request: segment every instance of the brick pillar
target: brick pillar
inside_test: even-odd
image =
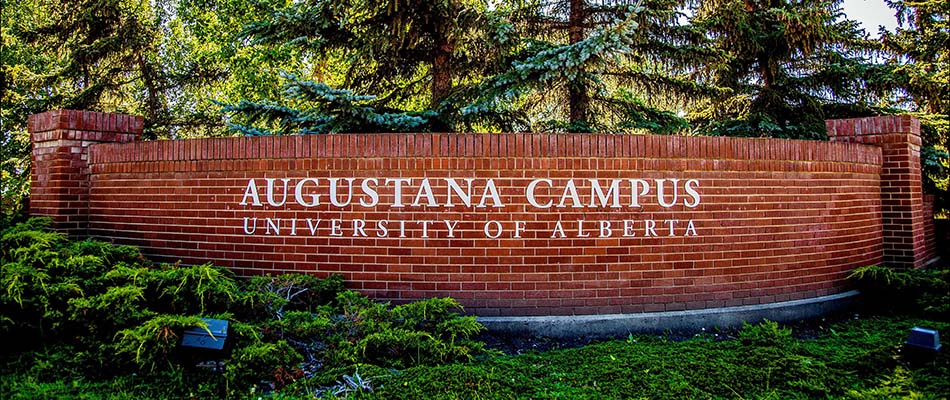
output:
[[[827,132],[832,141],[860,143],[882,147],[883,161],[881,180],[881,192],[883,227],[884,263],[890,267],[920,268],[930,261],[926,230],[928,216],[932,217],[932,211],[924,210],[920,155],[921,142],[919,121],[914,117],[903,115],[826,121]]]
[[[85,236],[88,223],[88,204],[89,184],[88,147],[97,143],[130,142],[138,140],[143,132],[143,118],[118,114],[70,110],[57,110],[29,116],[28,126],[33,146],[30,203],[30,216],[47,216],[53,219],[55,228],[75,237]]]

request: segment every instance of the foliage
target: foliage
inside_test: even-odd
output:
[[[642,91],[666,90],[692,99],[714,90],[691,78],[689,65],[711,57],[713,53],[690,43],[703,41],[701,32],[681,24],[676,2],[657,0],[639,8],[627,2],[570,2],[512,2],[454,1],[419,4],[412,1],[377,2],[367,6],[359,1],[304,1],[273,10],[271,18],[248,24],[244,33],[258,44],[298,48],[316,60],[319,82],[291,76],[281,99],[264,102],[243,102],[223,108],[241,122],[232,127],[245,134],[488,130],[611,131],[646,130],[669,133],[685,128],[685,121],[670,110],[672,96],[647,96]],[[353,13],[358,3],[365,11]]]
[[[320,127],[329,119],[338,120],[337,126],[356,132],[403,131],[410,128],[419,131],[445,131],[454,129],[452,117],[442,109],[448,107],[449,98],[462,87],[469,86],[497,66],[499,61],[517,42],[509,38],[512,27],[505,16],[509,11],[503,3],[490,8],[489,2],[480,0],[455,0],[438,2],[403,0],[368,2],[360,0],[339,0],[335,1],[303,1],[272,9],[270,17],[247,24],[243,34],[256,44],[271,48],[292,47],[313,58],[315,80],[293,79],[284,97],[288,104],[282,106],[294,108],[293,100],[334,101],[339,95],[348,101],[359,101],[360,111],[340,114],[304,104],[299,111],[308,114],[310,118],[294,122]],[[247,103],[227,110],[254,113],[252,106],[262,111],[277,102],[266,104]],[[303,133],[319,133],[337,130],[314,128],[304,129]],[[303,96],[293,88],[311,89]]]
[[[854,270],[849,278],[854,280],[864,295],[864,301],[875,310],[905,313],[913,315],[932,316],[943,316],[950,315],[950,269],[943,268],[925,269],[896,269],[878,266],[865,266]]]
[[[11,398],[89,397],[131,398],[212,397],[262,394],[277,389],[274,398],[312,398],[315,394],[367,398],[527,398],[550,397],[589,398],[678,398],[739,397],[802,398],[830,397],[875,398],[894,396],[945,397],[949,392],[950,360],[944,352],[923,364],[901,353],[900,345],[913,325],[947,331],[946,271],[896,271],[867,266],[854,273],[856,280],[882,284],[887,299],[908,299],[923,307],[930,321],[898,317],[851,318],[831,325],[817,321],[807,340],[797,339],[794,330],[769,321],[732,332],[700,333],[685,342],[641,335],[569,350],[482,359],[474,356],[489,353],[470,337],[482,329],[472,318],[455,315],[458,304],[452,299],[432,299],[390,307],[343,288],[341,279],[297,275],[261,276],[239,281],[220,268],[149,264],[136,249],[91,241],[72,242],[44,228],[50,221],[34,219],[0,231],[3,270],[0,295],[5,343],[0,370],[0,389]],[[178,347],[183,328],[204,326],[200,317],[229,319],[232,350],[222,356],[226,364],[222,375],[194,366],[203,357]]]
[[[923,320],[894,317],[845,318],[837,322],[815,321],[812,333],[802,340],[794,328],[787,345],[776,350],[772,359],[758,360],[751,353],[771,346],[732,340],[730,332],[699,334],[685,341],[651,336],[632,336],[626,340],[609,341],[573,349],[501,357],[444,365],[420,365],[398,371],[369,366],[329,369],[321,376],[300,380],[270,395],[274,399],[288,399],[341,396],[352,398],[566,398],[587,399],[620,398],[786,398],[797,399],[824,398],[945,398],[950,391],[950,360],[945,352],[926,362],[917,362],[903,355],[900,346],[911,326],[928,326],[945,332],[950,326],[946,320]],[[5,364],[0,387],[11,398],[99,397],[148,399],[153,398],[215,397],[215,387],[184,379],[181,371],[134,377],[120,375],[101,381],[81,375],[63,375],[74,368],[56,353],[32,353],[30,358]],[[253,398],[261,397],[261,390],[235,392]],[[738,333],[757,328],[753,324]],[[35,366],[30,370],[17,365]]]
[[[950,372],[950,359],[943,353],[931,363],[917,364],[901,355],[899,346],[911,326],[924,325],[946,330],[947,322],[912,320],[897,318],[871,318],[821,325],[819,336],[813,340],[780,335],[784,346],[772,347],[768,341],[745,343],[741,340],[730,340],[725,333],[699,335],[685,341],[635,335],[624,341],[611,341],[573,349],[495,358],[472,363],[430,367],[418,367],[374,377],[374,391],[358,398],[566,398],[587,399],[616,398],[850,398],[866,398],[888,390],[929,398],[940,398],[949,393],[946,378]],[[764,328],[754,325],[744,328],[738,335],[749,336],[748,330],[773,333],[789,331],[766,322]]]
[[[533,121],[534,130],[616,132],[647,131],[661,133],[676,133],[686,128],[686,121],[676,113],[686,105],[716,93],[719,89],[709,85],[695,74],[698,65],[721,61],[721,53],[711,48],[703,31],[687,23],[685,2],[662,0],[636,1],[612,1],[552,0],[538,2],[526,19],[529,27],[527,45],[509,70],[503,73],[510,81],[511,73],[527,67],[544,73],[537,76],[521,75],[514,81],[516,85],[534,89],[525,93],[525,111]]]
[[[928,0],[920,1],[888,0],[887,4],[896,11],[899,25],[895,32],[881,31],[881,47],[889,57],[886,64],[890,69],[891,84],[900,89],[899,96],[894,100],[899,103],[911,104],[913,109],[936,115],[950,113],[950,31],[950,5],[943,1]],[[946,144],[948,130],[944,129],[942,144]]]
[[[936,195],[935,207],[945,213],[950,207],[950,194],[948,190],[948,163],[947,151],[950,146],[950,123],[947,118],[950,113],[950,5],[945,1],[926,0],[918,1],[888,0],[887,4],[895,10],[899,25],[893,33],[882,29],[879,49],[883,52],[884,60],[882,68],[886,73],[882,74],[883,80],[880,85],[892,95],[887,100],[891,104],[902,109],[912,111],[921,120],[923,144],[922,153],[922,165],[926,190]]]
[[[875,67],[867,55],[873,50],[855,21],[844,19],[840,7],[841,1],[780,1],[700,0],[693,22],[695,26],[709,31],[715,47],[727,55],[726,62],[699,66],[716,86],[729,89],[693,113],[693,119],[699,129],[718,135],[762,136],[793,138],[821,139],[825,137],[824,119],[864,116],[876,112],[866,100],[872,93],[868,89],[870,77]]]
[[[325,84],[301,80],[294,76],[285,74],[284,96],[291,102],[300,105],[296,108],[282,105],[269,101],[259,103],[244,101],[234,105],[225,105],[221,110],[243,118],[244,123],[228,125],[233,129],[250,136],[281,134],[313,134],[359,132],[369,133],[382,132],[419,132],[429,130],[430,120],[436,114],[430,111],[418,112],[401,112],[397,110],[381,110],[371,105],[376,96],[359,96],[348,90],[334,89]],[[267,126],[275,127],[268,130]]]
[[[206,389],[230,394],[256,384],[278,388],[324,370],[369,363],[387,367],[470,360],[485,351],[482,345],[468,339],[482,329],[473,317],[461,317],[454,311],[462,307],[452,299],[432,299],[392,307],[374,302],[359,293],[345,290],[340,276],[323,278],[295,274],[237,279],[230,271],[209,265],[185,266],[170,264],[152,265],[136,248],[93,241],[68,241],[63,234],[48,231],[49,219],[33,219],[0,230],[0,316],[0,329],[7,340],[0,357],[15,358],[23,352],[61,349],[69,356],[55,355],[76,368],[76,376],[119,376],[132,370],[149,377],[164,374],[185,374],[181,385],[188,386],[196,363],[212,355],[184,351],[180,345],[185,328],[208,328],[203,318],[229,319],[228,350],[218,356],[226,364],[223,375],[194,374],[195,379],[209,379],[226,387]]]

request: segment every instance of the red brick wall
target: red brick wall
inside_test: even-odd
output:
[[[353,287],[379,299],[399,301],[434,296],[454,296],[480,316],[631,313],[762,304],[842,292],[848,270],[906,254],[908,243],[916,246],[918,230],[927,242],[925,212],[897,208],[917,200],[900,198],[902,193],[915,193],[921,182],[899,172],[913,164],[915,136],[911,119],[829,121],[829,134],[840,143],[730,138],[612,135],[457,134],[400,134],[233,138],[105,144],[95,143],[135,141],[141,132],[141,118],[74,111],[58,111],[30,117],[34,143],[33,214],[52,216],[62,230],[140,246],[148,255],[164,261],[192,263],[214,262],[244,274],[291,272],[344,275]],[[353,179],[354,193],[348,205],[331,203],[329,189],[332,179],[345,189],[347,179]],[[398,201],[391,179],[408,180]],[[534,206],[525,194],[534,181],[537,191]],[[466,178],[472,181],[470,204],[465,204]],[[568,181],[575,184],[578,207],[574,204]],[[911,231],[905,240],[886,241],[902,235],[894,231]],[[282,180],[288,179],[287,201],[284,205]],[[311,193],[321,195],[320,205],[311,204]],[[916,258],[927,256],[933,244],[926,245]],[[277,189],[267,198],[267,180]],[[388,220],[386,234],[375,224]],[[299,203],[294,189],[302,181]],[[335,200],[345,204],[344,189]],[[643,181],[651,187],[640,196]],[[446,187],[450,177],[457,187]]]
[[[882,156],[879,148],[854,144],[731,138],[607,135],[561,135],[383,134],[210,139],[98,145],[90,149],[89,233],[97,237],[141,246],[148,255],[165,260],[198,263],[211,261],[244,274],[295,272],[344,275],[353,287],[382,300],[404,300],[435,296],[453,296],[478,315],[593,314],[680,310],[769,303],[837,293],[845,290],[844,278],[853,267],[882,262],[880,179]],[[569,179],[574,179],[580,201],[589,206],[592,178],[606,190],[613,179],[622,179],[618,208],[607,195],[608,207],[571,207],[540,209],[527,203],[524,191],[533,179],[549,179],[539,184],[537,203],[558,202]],[[328,178],[355,178],[353,203],[342,208],[329,204]],[[294,184],[303,178],[317,178],[323,203],[306,208],[294,202]],[[452,206],[444,206],[447,189],[442,178],[474,179],[471,208],[454,196]],[[357,200],[370,201],[359,188],[362,178],[378,178],[379,206],[363,208]],[[422,178],[429,178],[437,206],[411,206]],[[265,177],[276,179],[274,202],[281,203],[282,178],[290,178],[287,205],[267,206]],[[646,179],[653,189],[633,206],[627,179]],[[382,185],[385,178],[413,179],[403,194],[405,207],[395,207],[394,185]],[[476,207],[490,178],[504,207]],[[678,202],[669,208],[658,204],[656,179],[665,180],[665,202],[672,200],[672,179],[678,179]],[[241,205],[254,178],[262,206]],[[245,234],[244,218],[258,218],[254,234]],[[624,220],[632,220],[634,237],[622,237]],[[389,220],[387,238],[373,224],[380,220]],[[600,220],[609,222],[611,234],[601,238]],[[686,191],[687,180],[700,197],[699,205]],[[332,219],[340,219],[340,236],[332,236]],[[322,220],[313,236],[306,219]],[[451,238],[443,220],[458,221]],[[398,237],[398,221],[406,221],[405,238]],[[354,229],[355,220],[365,221],[363,232]],[[304,194],[315,190],[309,182],[302,186]],[[515,238],[516,221],[525,221]],[[557,230],[557,220],[561,221],[565,238]],[[279,236],[265,218],[280,228]],[[504,232],[492,239],[498,225]],[[579,235],[578,220],[586,221]],[[422,230],[424,220],[435,221]]]
[[[869,118],[831,120],[826,122],[828,134],[832,141],[870,144],[880,147],[883,155],[881,196],[882,202],[884,238],[884,263],[894,267],[917,268],[922,267],[932,260],[930,248],[934,242],[928,242],[927,227],[933,223],[933,206],[931,202],[925,206],[923,195],[920,154],[921,139],[919,121],[910,115]]]
[[[53,217],[55,227],[73,236],[86,236],[89,183],[88,156],[87,148],[93,143],[124,143],[136,140],[143,132],[143,118],[124,115],[70,110],[59,110],[30,116],[27,124],[33,146],[31,179],[30,214]]]

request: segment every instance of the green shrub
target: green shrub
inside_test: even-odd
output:
[[[866,266],[855,269],[848,277],[855,281],[858,288],[863,294],[864,301],[872,311],[894,312],[909,313],[913,315],[930,316],[936,317],[950,315],[950,269],[896,269],[878,266]]]
[[[744,323],[738,335],[739,340],[742,344],[747,346],[768,347],[785,347],[793,342],[792,337],[792,330],[789,328],[783,328],[776,322],[765,319],[762,323],[752,325]]]
[[[184,329],[207,326],[201,317],[230,320],[229,351],[219,356],[227,364],[223,378],[232,392],[263,381],[279,387],[323,370],[375,364],[384,367],[407,367],[423,363],[442,363],[469,359],[484,352],[483,344],[469,340],[483,328],[474,318],[457,315],[460,305],[452,299],[431,299],[393,307],[373,301],[356,292],[345,290],[341,276],[324,278],[298,274],[237,279],[229,270],[209,265],[152,264],[134,247],[113,245],[91,240],[71,242],[59,233],[49,231],[49,220],[33,219],[0,231],[0,289],[0,330],[9,340],[4,349],[21,352],[32,349],[70,349],[69,365],[85,365],[88,370],[80,374],[122,375],[134,370],[146,376],[181,376],[182,369],[194,368],[195,357],[185,356],[179,346]]]
[[[231,357],[227,360],[228,364],[225,370],[225,376],[228,382],[235,386],[240,387],[257,384],[263,381],[286,383],[294,378],[302,377],[302,370],[300,375],[294,374],[294,370],[300,371],[298,366],[303,360],[302,356],[290,345],[286,341],[280,340],[275,342],[260,342],[241,347],[235,349]]]

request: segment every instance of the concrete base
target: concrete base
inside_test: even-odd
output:
[[[703,328],[739,328],[743,322],[754,323],[767,319],[779,322],[784,322],[812,318],[847,308],[853,303],[858,291],[850,291],[844,293],[808,299],[758,305],[730,307],[710,309],[653,313],[562,316],[484,317],[476,318],[488,329],[497,333],[523,334],[555,338],[562,337],[595,337],[600,338],[624,336],[630,333],[652,333],[668,331],[698,331]]]

